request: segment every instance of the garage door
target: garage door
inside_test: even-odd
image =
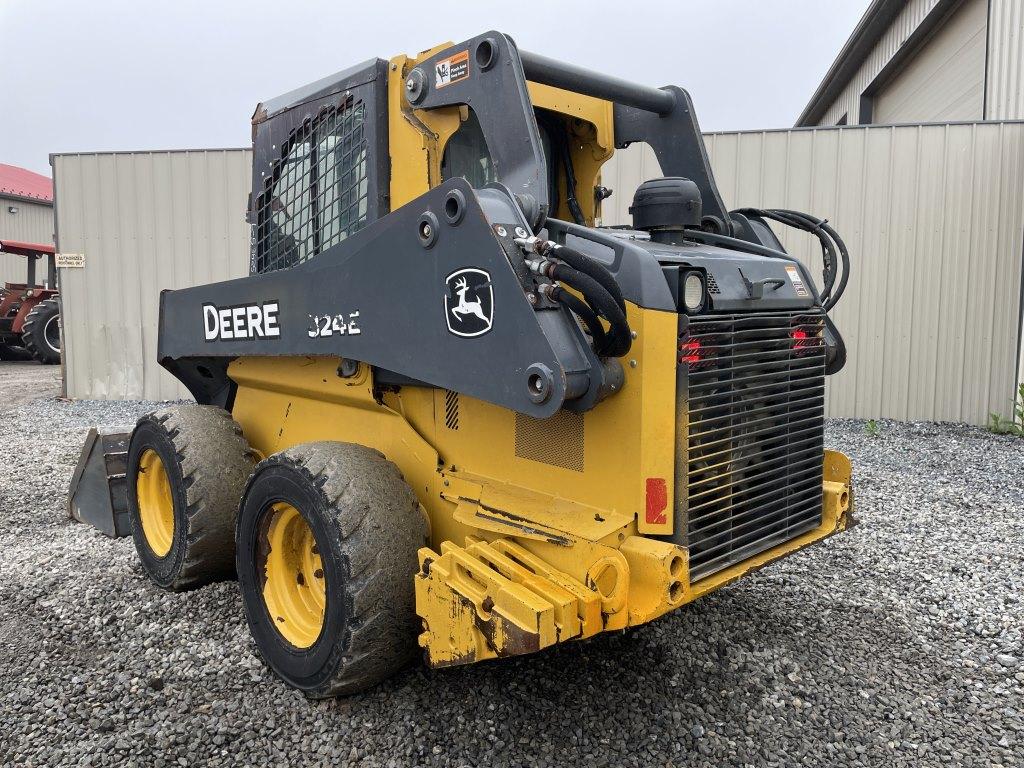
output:
[[[894,79],[887,83],[875,97],[872,123],[965,121],[982,119],[985,67],[987,0],[965,0],[951,18],[940,24],[936,32],[902,67]]]

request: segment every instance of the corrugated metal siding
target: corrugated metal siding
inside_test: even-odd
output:
[[[999,120],[1024,119],[1024,0],[990,0],[988,85],[986,118]]]
[[[1024,120],[1024,0],[967,0],[966,4],[975,6],[970,12],[979,11],[984,5],[987,17],[987,73],[984,98],[985,112],[981,117],[990,120]],[[851,125],[858,122],[861,96],[934,8],[940,0],[910,0],[819,121],[822,126],[834,125],[846,114]],[[934,119],[965,119],[959,113],[951,118],[934,118],[925,113],[893,116],[878,113],[877,106],[872,122],[878,123],[911,120],[917,122]],[[947,26],[963,13],[962,8],[949,20],[942,22]],[[906,66],[913,67],[913,59]],[[974,101],[982,96],[975,94]]]
[[[55,155],[54,169],[59,251],[85,254],[85,269],[61,269],[61,282],[67,395],[74,398],[121,399],[168,399],[186,397],[188,392],[156,362],[159,291],[229,279],[247,274],[250,232],[244,218],[250,183],[251,153],[247,150]]]
[[[829,380],[828,415],[984,423],[989,410],[1007,413],[1018,364],[1022,250],[1024,243],[1024,123],[978,123],[953,125],[827,128],[807,130],[712,134],[705,137],[718,185],[728,207],[781,207],[807,211],[829,219],[844,238],[852,253],[853,271],[848,291],[832,315],[847,342],[850,360],[846,369]],[[605,224],[628,224],[627,208],[639,178],[659,175],[657,163],[648,147],[632,146],[606,164],[602,182],[616,190],[604,207]],[[820,253],[815,239],[780,227],[783,244],[820,274]]]
[[[883,123],[971,121],[983,119],[985,82],[987,0],[966,0],[931,36],[891,80],[884,85],[874,98],[872,123]]]
[[[849,123],[854,124],[858,122],[860,97],[885,66],[908,40],[917,28],[937,4],[939,0],[909,0],[905,6],[837,98],[819,121],[820,125],[835,125],[844,115],[848,115]]]
[[[48,244],[53,242],[54,223],[52,205],[46,205],[0,196],[0,240],[7,239],[23,242]],[[26,261],[24,257],[0,253],[0,286],[5,282],[25,282],[27,268]],[[37,279],[41,281],[45,280],[46,272],[45,262],[39,261],[37,265]],[[15,215],[8,212],[11,205],[19,210]]]

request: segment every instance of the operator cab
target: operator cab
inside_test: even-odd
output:
[[[461,176],[477,190],[498,180],[491,154],[488,148],[483,130],[473,109],[468,109],[468,116],[451,136],[444,149],[441,162],[442,181]],[[546,109],[535,108],[534,111],[540,135],[547,173],[551,214],[558,214],[560,203],[560,186],[564,189],[566,180],[571,179],[567,201],[569,212],[576,223],[585,223],[575,196],[576,179],[569,147],[569,137],[563,121],[564,116]]]

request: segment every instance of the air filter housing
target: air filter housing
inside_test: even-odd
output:
[[[681,177],[664,177],[643,182],[637,189],[628,212],[632,213],[634,229],[650,232],[652,240],[660,242],[676,242],[685,228],[699,228],[702,216],[702,201],[698,187],[692,180]]]

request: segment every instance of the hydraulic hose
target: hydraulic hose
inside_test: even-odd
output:
[[[850,255],[846,245],[835,229],[830,226],[826,220],[819,219],[809,214],[799,214],[811,222],[815,228],[823,231],[835,244],[838,248],[842,269],[842,275],[836,288],[835,293],[831,295],[831,306],[835,305],[844,293],[850,276]],[[794,214],[795,212],[783,210],[782,213]]]
[[[583,253],[567,246],[555,245],[544,253],[550,258],[554,258],[564,262],[574,269],[587,275],[600,284],[610,295],[624,315],[625,313],[625,302],[619,286],[613,275],[601,264]]]
[[[784,209],[766,209],[745,208],[735,211],[740,214],[773,220],[815,235],[820,242],[824,264],[823,277],[823,287],[819,297],[826,312],[835,306],[844,293],[848,283],[850,272],[850,257],[849,252],[843,240],[827,221],[805,213]]]
[[[583,301],[556,288],[549,292],[553,299],[565,305],[578,315],[591,332],[595,352],[601,357],[618,357],[626,355],[631,347],[633,335],[627,321],[625,301],[617,281],[610,271],[601,264],[578,250],[536,237],[515,240],[525,252],[540,255],[542,259],[529,262],[531,271],[565,283],[583,295]],[[598,317],[609,321],[609,330],[604,330]]]
[[[597,315],[588,304],[577,296],[558,286],[554,286],[549,293],[551,299],[564,305],[581,319],[592,337],[595,350],[602,349],[606,346],[606,334]]]
[[[609,328],[605,335],[604,342],[600,348],[595,344],[595,350],[601,357],[620,357],[628,353],[631,346],[632,336],[623,310],[608,291],[598,281],[586,274],[566,264],[556,262],[552,262],[548,275],[553,279],[561,281],[583,294],[585,300],[597,315],[604,317],[609,323]]]
[[[761,211],[763,216],[811,233],[818,237],[822,250],[822,256],[824,265],[823,276],[823,289],[821,293],[822,304],[827,304],[834,287],[839,267],[839,258],[831,238],[822,232],[822,222],[808,214],[794,211],[776,209]]]
[[[775,258],[795,264],[799,264],[798,260],[787,253],[757,244],[739,238],[693,229],[695,230],[686,230],[686,239],[718,246],[735,250],[742,250]]]

